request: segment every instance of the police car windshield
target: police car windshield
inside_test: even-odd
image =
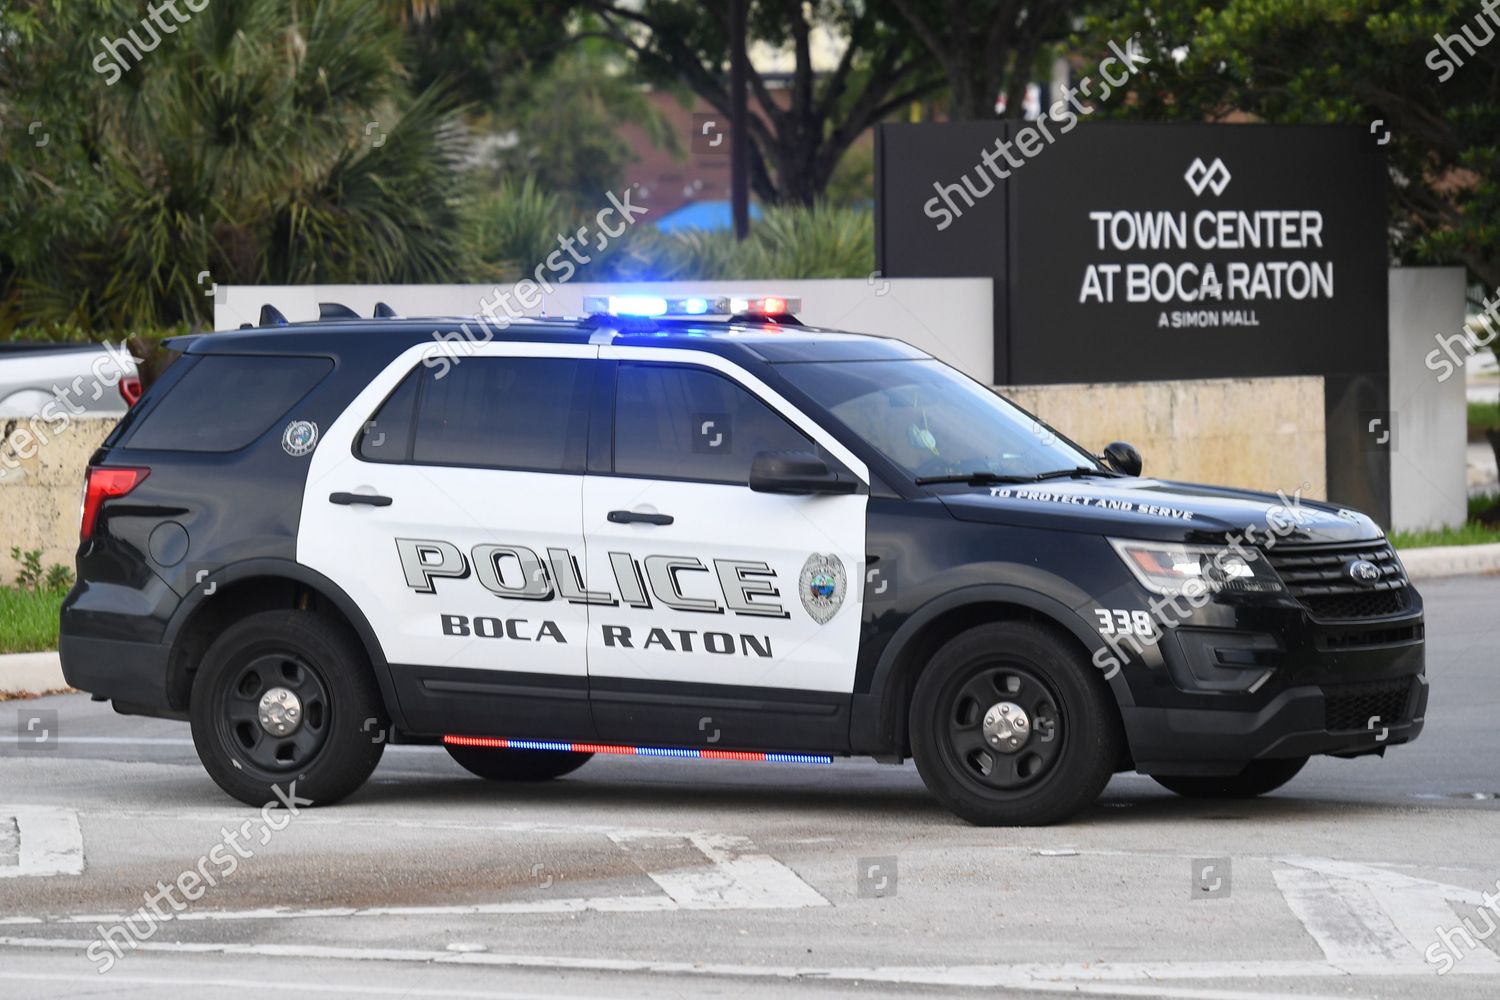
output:
[[[943,363],[933,360],[901,360],[780,364],[780,373],[867,443],[915,479],[926,481],[966,481],[1027,480],[1064,470],[1109,475],[1096,460],[985,387]]]

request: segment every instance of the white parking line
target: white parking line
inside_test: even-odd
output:
[[[142,952],[364,962],[394,962],[556,970],[824,982],[831,981],[938,987],[978,988],[1085,995],[1159,997],[1188,1000],[1354,1000],[1358,995],[1267,992],[1167,985],[1163,980],[1344,978],[1353,975],[1432,975],[1429,967],[1393,972],[1389,964],[1370,971],[1323,962],[1193,962],[907,967],[828,967],[762,966],[437,951],[413,949],[372,949],[309,945],[143,942],[136,947]],[[0,937],[0,947],[78,951],[98,942],[94,939],[43,939]]]
[[[1485,906],[1483,892],[1408,875],[1385,868],[1328,858],[1295,856],[1276,859],[1291,868],[1275,871],[1275,878],[1290,907],[1330,961],[1424,963],[1429,948],[1438,942],[1439,930],[1457,925],[1459,917],[1449,901],[1476,907]],[[1500,973],[1500,957],[1483,947],[1472,951],[1462,960],[1471,972]]]
[[[45,806],[0,806],[0,817],[13,818],[19,835],[18,864],[0,866],[0,878],[39,877],[82,874],[84,866],[83,847],[77,815],[73,809]]]
[[[747,837],[723,834],[700,833],[664,838],[650,833],[611,834],[611,839],[629,854],[646,873],[681,909],[795,909],[830,905],[827,899],[780,862],[758,851]],[[683,866],[680,852],[694,850],[713,862],[708,868]]]
[[[240,910],[198,909],[166,914],[163,919],[183,922],[302,919],[393,916],[403,917],[570,913],[587,911],[608,912],[658,912],[676,910],[796,909],[831,906],[830,902],[781,862],[759,851],[748,838],[735,835],[595,827],[587,829],[521,822],[490,824],[489,831],[602,833],[631,856],[644,873],[666,894],[533,900],[480,904],[421,906],[291,908],[279,906]],[[0,917],[0,926],[51,924],[119,924],[127,918],[122,914],[74,914],[59,916],[15,915]]]
[[[404,987],[384,987],[373,984],[341,984],[299,981],[295,988],[298,995],[319,994],[442,998],[446,1000],[558,1000],[560,995],[572,1000],[591,1000],[590,995],[553,990],[544,993],[489,990],[428,989]],[[182,978],[155,976],[123,975],[114,972],[107,981],[111,989],[123,990],[144,987],[192,987],[196,990],[208,988],[261,993],[265,991],[266,980],[194,977]],[[83,986],[103,986],[99,974],[33,973],[0,972],[0,982],[7,981],[53,983],[71,983]],[[605,995],[599,993],[598,1000],[604,1000]]]

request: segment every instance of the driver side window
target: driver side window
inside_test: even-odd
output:
[[[747,486],[753,457],[761,451],[820,451],[813,442],[771,408],[730,379],[709,370],[677,365],[624,362],[619,364],[615,413],[614,470],[617,475]]]

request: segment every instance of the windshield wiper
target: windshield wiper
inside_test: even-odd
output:
[[[1033,478],[1037,481],[1060,478],[1078,478],[1086,476],[1100,476],[1110,478],[1118,478],[1122,475],[1114,471],[1080,466],[1068,469],[1056,470],[1040,473]]]
[[[968,473],[952,475],[917,477],[915,481],[917,485],[960,483],[975,485],[983,485],[999,483],[1020,483],[1033,482],[1035,477],[998,474],[986,471],[977,471]]]
[[[972,485],[1008,484],[1029,483],[1058,478],[1074,478],[1084,476],[1097,476],[1118,477],[1119,474],[1103,470],[1079,466],[1071,469],[1056,470],[1028,476],[998,474],[986,471],[977,471],[961,474],[938,476],[919,477],[914,481],[918,485],[949,484],[960,483]]]

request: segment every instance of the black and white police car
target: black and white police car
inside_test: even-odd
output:
[[[1134,769],[1187,796],[1251,796],[1285,784],[1312,755],[1374,755],[1420,734],[1427,699],[1422,602],[1376,523],[1346,509],[1279,496],[1142,478],[1134,449],[1114,444],[1099,459],[968,377],[897,340],[804,328],[792,300],[623,297],[589,303],[589,318],[515,321],[501,331],[460,319],[361,318],[335,305],[319,321],[289,325],[269,307],[259,327],[178,340],[181,355],[99,448],[88,469],[75,585],[61,612],[61,658],[68,682],[125,712],[189,720],[202,764],[229,795],[259,805],[295,779],[299,796],[330,804],[360,787],[390,742],[441,743],[469,772],[498,781],[557,778],[599,753],[820,764],[854,754],[894,763],[912,757],[931,792],[956,814],[980,825],[1062,821],[1094,801],[1113,773]]]

